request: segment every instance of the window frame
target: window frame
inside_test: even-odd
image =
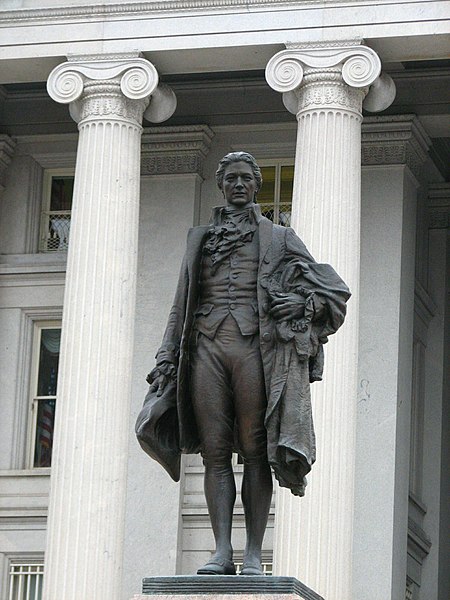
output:
[[[51,196],[52,182],[53,178],[75,177],[75,168],[53,168],[51,169],[45,169],[43,176],[43,183],[42,202],[40,218],[39,239],[39,253],[67,252],[67,249],[57,250],[51,250],[45,249],[45,243],[47,239],[47,235],[49,222],[49,217],[51,201]],[[60,211],[61,213],[65,212],[71,215],[72,210],[68,211]]]
[[[268,158],[258,160],[258,164],[260,168],[275,167],[274,197],[274,201],[273,205],[274,217],[276,214],[276,219],[273,220],[274,224],[279,224],[279,217],[281,198],[281,171],[282,167],[293,166],[295,169],[295,162],[294,158],[276,158],[272,159]]]
[[[61,320],[53,319],[51,320],[40,320],[33,323],[30,375],[29,398],[29,403],[28,436],[27,434],[28,446],[26,456],[27,468],[33,470],[51,469],[51,467],[42,467],[34,466],[34,459],[36,443],[38,406],[39,400],[48,399],[54,399],[57,403],[57,395],[53,396],[38,396],[37,393],[39,370],[41,338],[43,329],[62,329],[62,324]]]

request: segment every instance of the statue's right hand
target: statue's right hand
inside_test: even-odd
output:
[[[167,362],[163,362],[155,367],[149,374],[147,377],[147,381],[150,385],[150,392],[156,392],[158,397],[162,395],[169,381],[176,379],[176,367],[171,363]]]

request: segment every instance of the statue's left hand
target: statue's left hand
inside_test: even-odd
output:
[[[276,321],[281,321],[301,318],[304,314],[305,304],[305,298],[299,294],[291,293],[285,293],[277,292],[272,300],[270,312]]]
[[[165,388],[170,381],[174,381],[176,378],[176,367],[171,363],[167,361],[163,361],[156,366],[150,373],[147,377],[147,381],[150,385],[150,392],[157,392],[157,396],[161,396]]]

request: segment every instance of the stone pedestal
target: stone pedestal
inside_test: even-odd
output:
[[[183,576],[143,578],[143,594],[134,596],[133,600],[149,600],[149,596],[154,600],[237,600],[236,595],[241,600],[325,600],[298,580],[292,577],[252,576],[238,576]]]

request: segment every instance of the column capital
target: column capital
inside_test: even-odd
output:
[[[377,54],[369,47],[355,44],[351,46],[303,47],[292,46],[285,50],[279,52],[270,59],[266,68],[266,79],[270,86],[275,90],[283,93],[296,90],[302,83],[305,68],[318,69],[329,69],[338,66],[342,73],[343,81],[352,87],[361,88],[371,85],[381,73],[381,62]]]
[[[350,102],[346,102],[350,108],[357,108],[360,98],[367,95],[365,108],[374,112],[387,108],[392,102],[395,96],[395,85],[389,76],[381,74],[381,61],[375,51],[359,42],[324,43],[299,45],[292,44],[285,50],[280,51],[269,60],[266,69],[266,79],[271,88],[283,94],[283,100],[287,109],[297,115],[298,109],[298,91],[312,82],[334,85],[341,83],[348,86]],[[325,98],[315,100],[315,104],[330,103]],[[369,93],[369,85],[374,87]],[[354,94],[360,90],[361,94]],[[355,98],[351,99],[352,93]]]
[[[52,99],[59,103],[68,104],[72,118],[77,122],[87,119],[101,119],[117,117],[128,118],[141,123],[143,111],[147,109],[144,116],[154,122],[162,122],[172,115],[176,107],[176,97],[172,90],[159,82],[159,75],[153,64],[143,58],[137,53],[93,55],[70,55],[68,61],[54,68],[47,81],[47,90]]]

